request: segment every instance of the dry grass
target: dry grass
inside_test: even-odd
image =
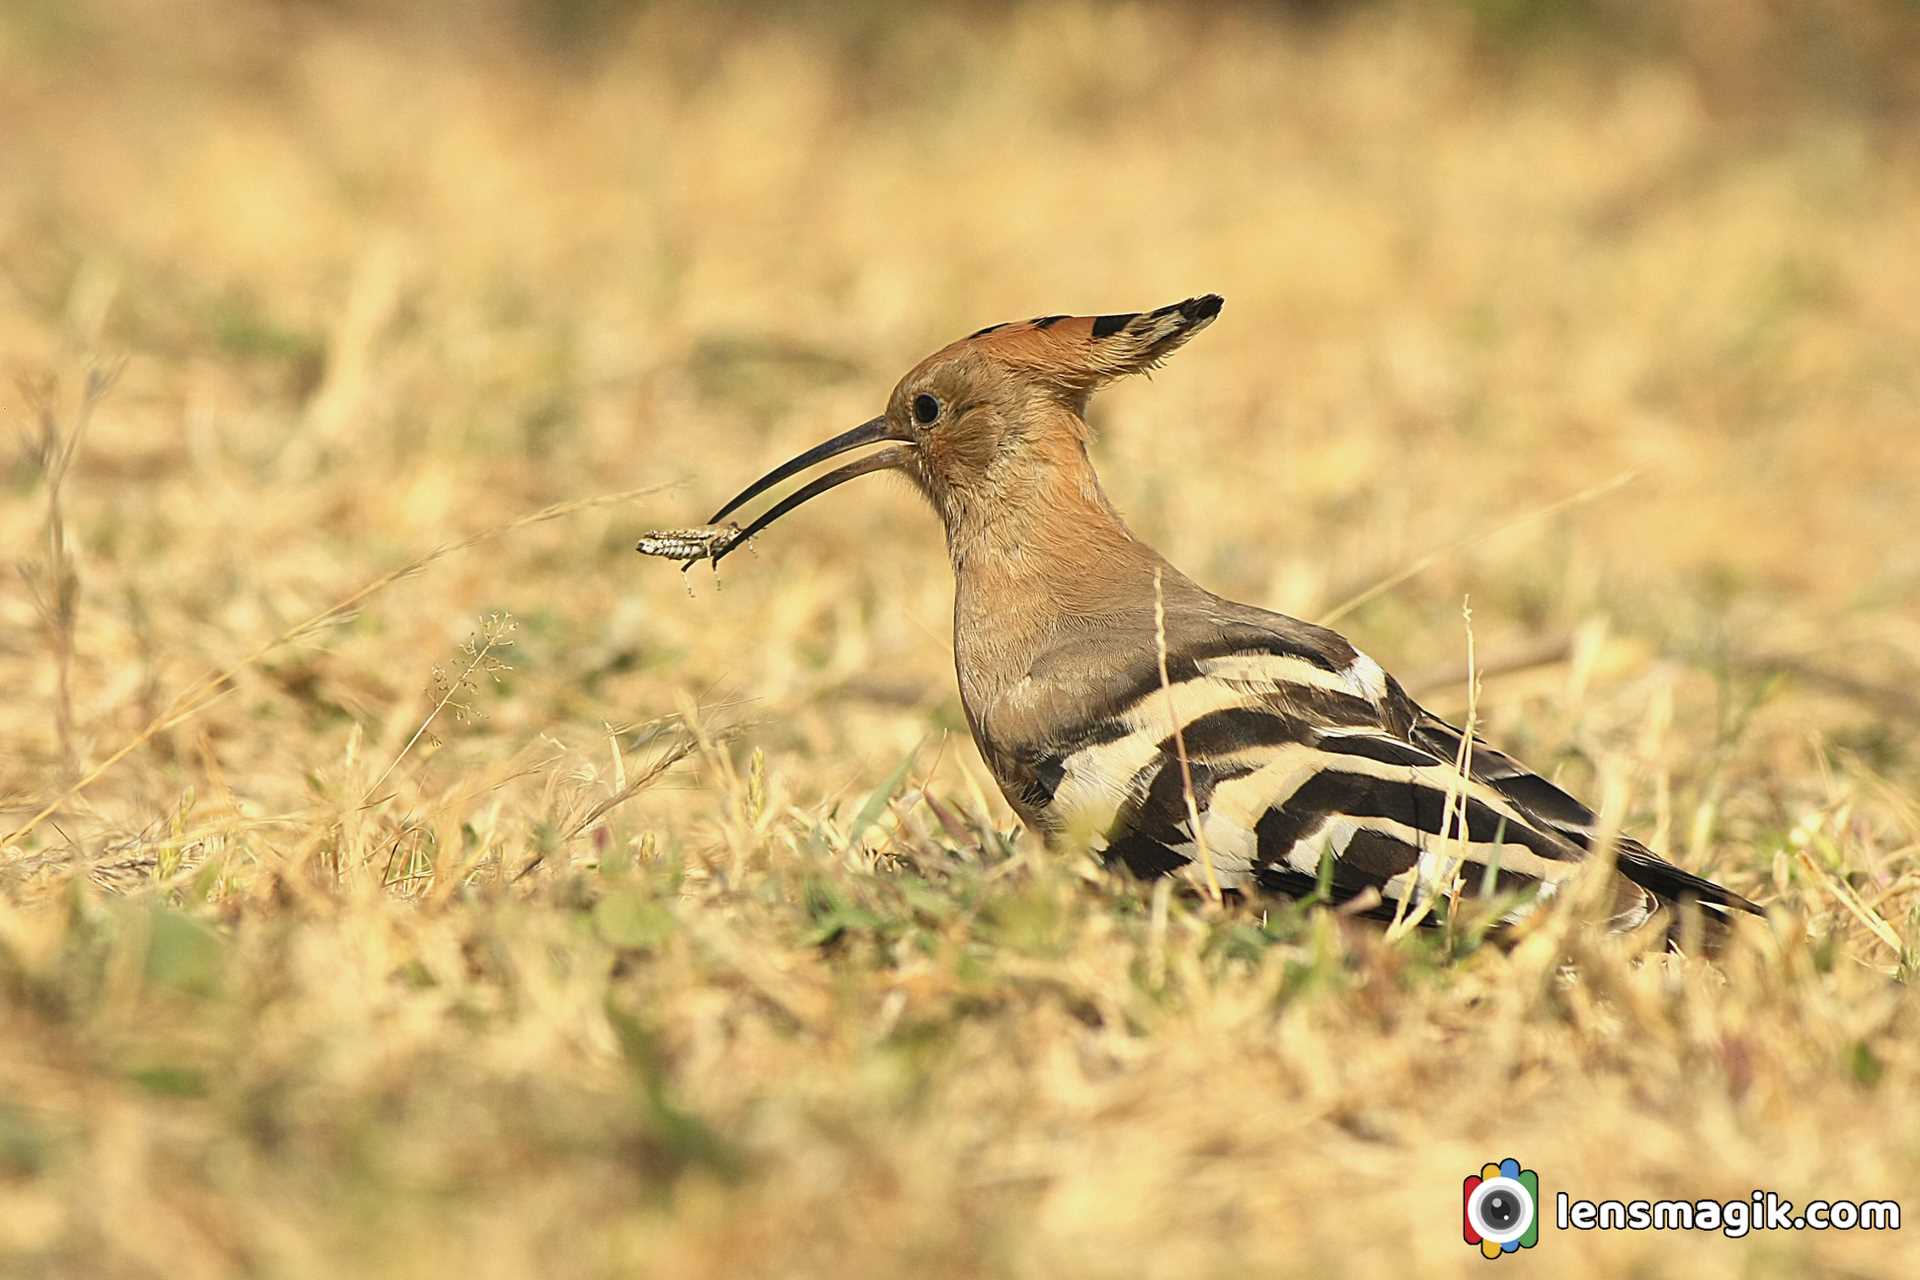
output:
[[[1920,537],[1920,151],[1911,6],[1833,2],[1806,22],[1704,1],[1627,34],[1521,3],[1293,10],[994,5],[931,14],[567,6],[204,5],[95,3],[10,5],[0,20],[0,353],[11,439],[0,525],[25,569],[0,588],[0,835],[47,816],[0,850],[0,1270],[15,1276],[277,1275],[1048,1276],[1479,1274],[1457,1232],[1460,1177],[1509,1153],[1579,1195],[1897,1197],[1920,1213],[1920,1027],[1909,981],[1920,936]],[[1009,317],[1147,307],[1212,288],[1230,304],[1204,341],[1096,406],[1103,473],[1137,528],[1211,587],[1341,625],[1444,712],[1466,710],[1461,600],[1470,596],[1484,726],[1682,862],[1777,906],[1771,926],[1713,964],[1639,959],[1561,915],[1512,952],[1284,907],[1264,918],[1103,878],[1018,836],[966,738],[953,686],[938,532],[904,489],[870,482],[821,501],[713,577],[633,555],[639,531],[691,522],[765,465],[870,414],[907,363],[960,332]],[[1564,1276],[1911,1274],[1901,1235],[1576,1235],[1548,1230],[1526,1263]],[[80,431],[92,369],[126,367]]]

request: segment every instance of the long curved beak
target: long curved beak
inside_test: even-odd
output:
[[[864,445],[904,440],[883,414],[828,440],[778,466],[749,485],[717,511],[708,523],[717,523],[752,498],[784,480],[819,463]],[[791,510],[841,484],[865,474],[903,466],[913,457],[911,448],[893,446],[838,468],[800,488],[756,519],[724,550],[712,558],[716,566],[721,558]]]

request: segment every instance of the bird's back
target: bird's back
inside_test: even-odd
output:
[[[1501,897],[1500,915],[1516,921],[1570,878],[1600,838],[1594,813],[1551,782],[1424,710],[1373,661],[1331,630],[1215,597],[1178,577],[1162,586],[1157,610],[1148,602],[1061,635],[1039,652],[993,707],[968,708],[991,766],[1016,809],[1055,840],[1081,841],[1143,878],[1179,873],[1243,892],[1262,890],[1300,896],[1323,889],[1337,902],[1365,898],[1376,913],[1390,915],[1440,890]],[[1613,926],[1637,928],[1663,903],[1691,897],[1711,913],[1756,909],[1743,898],[1670,865],[1634,841],[1617,838]]]

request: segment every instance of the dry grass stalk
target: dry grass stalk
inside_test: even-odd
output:
[[[1155,610],[1154,614],[1158,677],[1166,700],[1190,829],[1196,846],[1207,894],[1214,903],[1222,902],[1222,892],[1205,832],[1203,828],[1193,790],[1191,769],[1186,750],[1183,729],[1169,679],[1168,656],[1165,632],[1165,611],[1161,572],[1156,568],[1154,575]]]
[[[97,406],[111,390],[124,366],[124,362],[88,369],[71,429],[63,429],[53,387],[21,383],[20,389],[38,421],[40,435],[34,446],[46,489],[44,529],[45,560],[21,564],[18,569],[40,615],[55,669],[54,721],[64,769],[69,779],[80,772],[79,754],[74,739],[74,718],[71,685],[75,626],[82,584],[68,544],[64,499],[67,478]]]
[[[1472,780],[1472,747],[1478,728],[1478,701],[1481,687],[1476,659],[1471,607],[1463,600],[1461,611],[1466,636],[1467,708],[1451,779],[1443,800],[1440,845],[1443,851],[1450,841],[1455,851],[1451,858],[1441,852],[1431,875],[1427,874],[1424,854],[1420,865],[1408,874],[1407,889],[1398,898],[1387,936],[1395,940],[1424,923],[1442,894],[1448,902],[1450,920],[1459,898],[1458,869],[1465,858],[1464,846],[1468,830],[1466,803]],[[1417,893],[1421,900],[1409,915],[1408,904]]]
[[[1531,510],[1488,529],[1461,537],[1442,547],[1420,555],[1406,565],[1339,603],[1319,616],[1320,625],[1332,626],[1345,617],[1437,565],[1456,559],[1464,551],[1518,529],[1529,527],[1560,513],[1586,505],[1608,496],[1634,482],[1637,472],[1626,471],[1560,499]]]
[[[363,806],[371,803],[376,792],[442,714],[450,708],[463,721],[475,713],[466,696],[476,688],[476,680],[483,676],[499,681],[499,673],[512,669],[498,655],[498,651],[512,646],[516,623],[510,614],[500,613],[484,618],[480,631],[461,645],[463,663],[451,674],[436,665],[431,684],[437,695],[434,704],[406,742],[368,788],[361,802]]]
[[[166,710],[45,805],[19,827],[0,840],[0,848],[18,844],[67,803],[93,785],[122,760],[159,735],[192,719],[231,689],[233,679],[279,649],[345,621],[362,604],[397,583],[418,574],[437,561],[524,528],[589,509],[628,502],[663,491],[671,485],[656,485],[598,497],[557,503],[429,551],[377,577],[335,603],[272,636],[236,662],[203,678],[175,696]]]

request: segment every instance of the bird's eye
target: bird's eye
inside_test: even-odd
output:
[[[915,419],[921,426],[930,425],[939,417],[941,407],[939,401],[930,394],[923,393],[914,397],[911,408]]]

